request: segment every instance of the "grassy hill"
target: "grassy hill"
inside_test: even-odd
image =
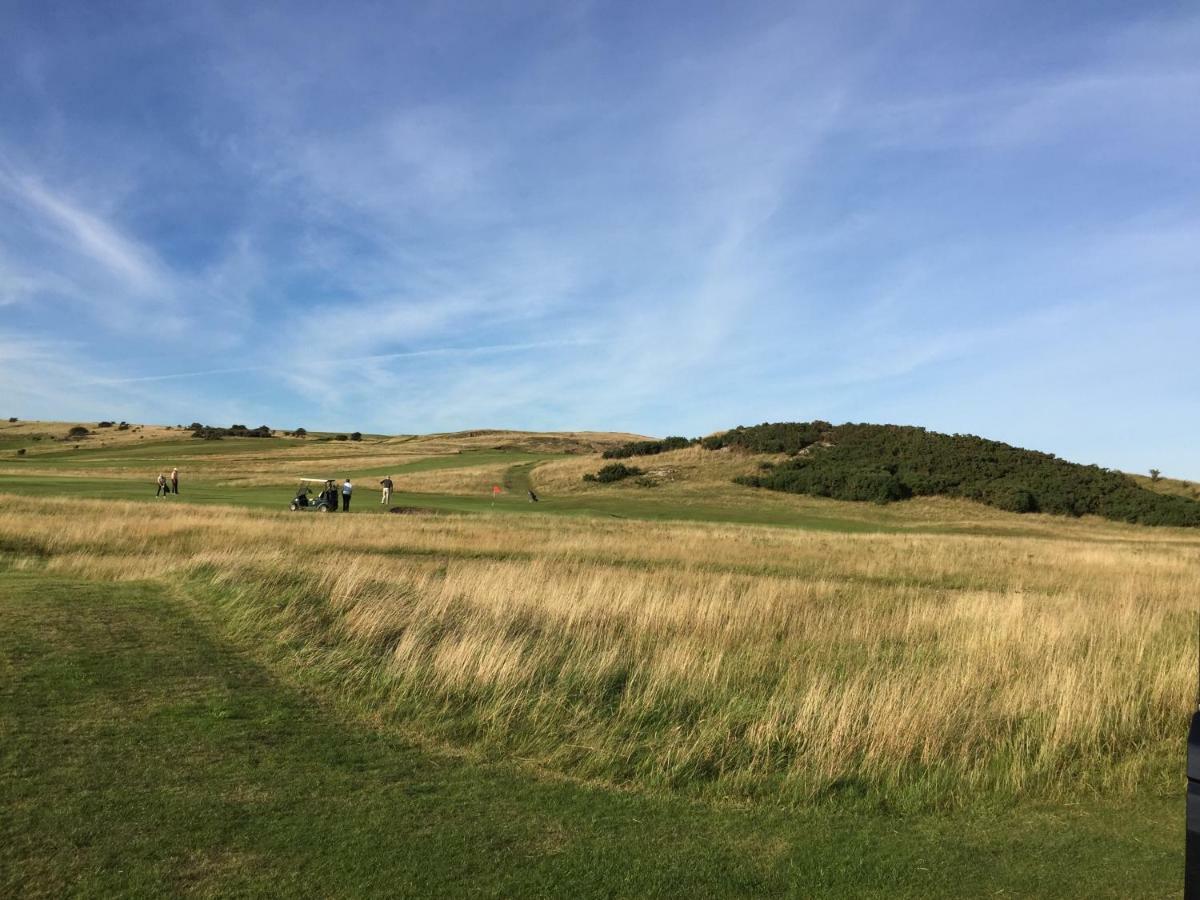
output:
[[[858,424],[833,425],[819,421],[802,423],[771,423],[734,429],[705,439],[702,446],[710,450],[736,449],[757,453],[787,454],[781,462],[763,461],[756,473],[738,476],[737,483],[778,491],[823,496],[843,500],[889,503],[917,496],[961,497],[1017,513],[1044,512],[1068,516],[1095,515],[1114,520],[1147,525],[1200,526],[1200,504],[1189,496],[1145,489],[1129,475],[1095,466],[1072,463],[1051,455],[969,435],[948,435],[909,426]]]

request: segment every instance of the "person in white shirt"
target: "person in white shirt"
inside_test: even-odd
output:
[[[349,476],[347,476],[342,486],[342,511],[349,511],[353,487]]]

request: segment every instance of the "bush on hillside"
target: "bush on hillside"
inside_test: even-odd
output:
[[[357,431],[350,434],[349,440],[354,441],[362,441],[362,433]]]
[[[825,470],[805,464],[794,466],[780,466],[772,474],[765,476],[744,476],[734,480],[742,484],[795,493],[801,493],[837,499],[885,503],[906,499],[912,496],[912,490],[891,472],[885,469],[871,468],[836,470]]]
[[[70,428],[68,432],[68,438],[80,438],[88,435],[90,432],[87,428],[81,425],[77,425]]]
[[[114,423],[110,421],[102,421],[97,424],[97,428],[109,428],[113,427]]]
[[[339,434],[335,436],[335,440],[340,441],[347,441],[349,437],[345,434]]]
[[[670,436],[661,440],[654,440],[630,442],[615,448],[611,448],[603,452],[602,457],[606,459],[621,459],[636,456],[656,455],[662,453],[687,447],[696,441],[680,436]]]
[[[945,435],[914,427],[849,424],[834,427],[822,422],[774,424],[735,429],[717,437],[720,446],[738,446],[765,452],[792,452],[812,448],[770,469],[736,479],[738,483],[780,491],[810,494],[846,500],[870,500],[886,503],[911,497],[936,495],[966,498],[1014,512],[1042,512],[1074,516],[1092,514],[1115,520],[1151,525],[1200,526],[1200,503],[1180,496],[1162,494],[1141,488],[1128,476],[1092,465],[1077,465],[1050,455],[968,435]]]
[[[1002,493],[998,496],[995,505],[1008,511],[1019,513],[1030,513],[1039,511],[1037,499],[1030,491],[1019,488],[1015,488]]]
[[[765,423],[752,427],[741,426],[723,433],[704,438],[701,443],[707,449],[715,450],[727,447],[734,447],[757,453],[782,453],[795,454],[823,440],[833,427],[828,422],[815,421],[806,423]]]
[[[583,480],[588,482],[611,483],[631,477],[643,475],[643,471],[639,468],[618,463],[603,466],[597,473],[584,474]]]
[[[215,440],[227,437],[243,437],[262,438],[271,437],[272,433],[271,429],[265,425],[252,429],[240,424],[235,424],[225,428],[201,425],[192,423],[192,437],[210,440]]]

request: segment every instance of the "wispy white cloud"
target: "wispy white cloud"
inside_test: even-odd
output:
[[[905,148],[915,150],[966,150],[994,155],[1071,140],[1087,156],[1103,153],[1162,154],[1165,145],[1183,146],[1188,140],[1186,132],[1170,128],[1181,107],[1200,101],[1200,61],[1194,60],[1169,66],[1122,68],[1052,74],[1016,83],[952,88],[944,92],[870,100],[861,104],[845,122],[845,127],[885,148]],[[1129,140],[1130,129],[1138,129],[1139,140]]]
[[[55,228],[70,250],[86,256],[132,290],[144,294],[164,292],[166,284],[159,265],[149,250],[121,233],[117,228],[50,189],[33,177],[0,170],[0,189],[7,191],[31,213]]]
[[[220,375],[266,372],[276,376],[319,377],[329,382],[329,387],[321,391],[338,390],[345,369],[359,369],[368,364],[415,359],[442,359],[463,358],[554,349],[595,346],[601,342],[582,338],[568,338],[521,343],[468,346],[429,347],[418,350],[349,357],[340,357],[329,355],[320,332],[313,332],[312,338],[302,338],[293,346],[293,362],[280,361],[267,364],[214,368],[196,371],[175,372],[126,377],[87,377],[81,381],[86,384],[105,385],[133,384],[201,378]]]

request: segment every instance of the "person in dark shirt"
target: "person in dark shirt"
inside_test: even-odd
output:
[[[390,502],[390,496],[393,486],[393,482],[389,475],[380,481],[382,488],[382,496],[381,503],[385,505]]]

